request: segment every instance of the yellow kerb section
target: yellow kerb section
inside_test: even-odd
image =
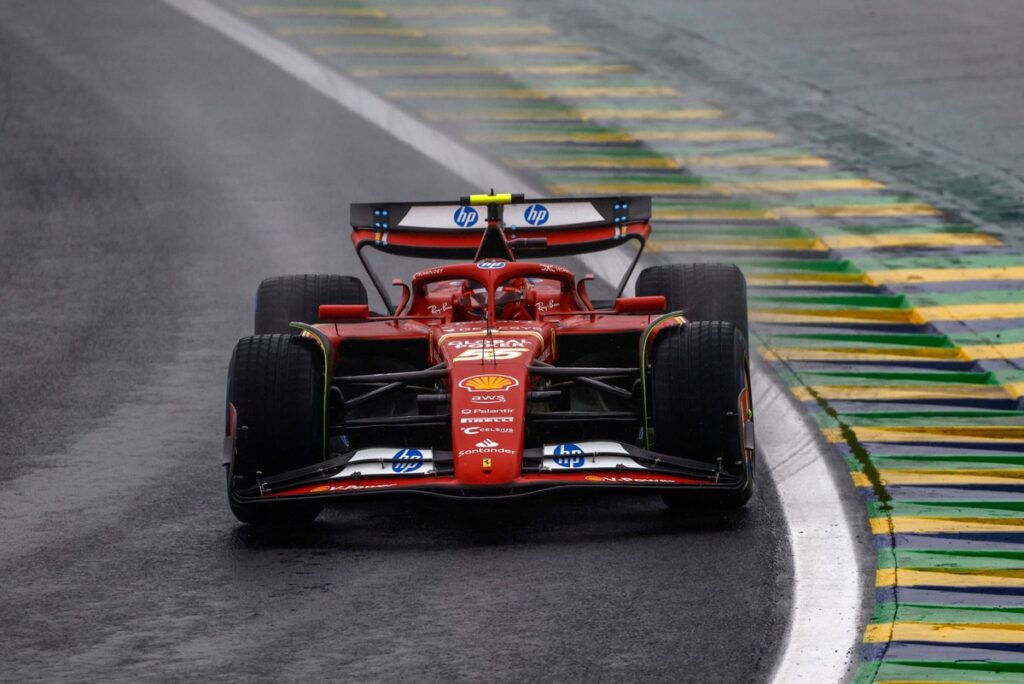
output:
[[[869,624],[864,635],[864,641],[868,643],[883,643],[889,641],[913,641],[967,643],[1013,643],[1024,642],[1024,625],[998,623],[960,624],[907,622]]]

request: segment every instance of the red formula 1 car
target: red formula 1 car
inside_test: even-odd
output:
[[[673,507],[741,507],[752,493],[755,457],[747,333],[746,283],[736,266],[720,264],[653,265],[639,273],[633,298],[621,296],[651,232],[649,197],[526,200],[520,195],[469,196],[458,202],[358,204],[351,207],[352,243],[388,310],[382,316],[370,313],[365,286],[355,277],[331,275],[285,276],[264,280],[256,296],[256,335],[240,339],[231,358],[227,391],[226,450],[230,507],[238,519],[251,524],[315,519],[325,502],[338,497],[403,492],[462,498],[504,498],[570,487],[641,490],[659,494]],[[631,244],[633,253],[613,299],[592,302],[587,286],[593,275],[581,277],[553,261]],[[395,306],[364,254],[369,247],[389,254],[464,261],[419,270],[408,283],[395,279],[401,301]]]

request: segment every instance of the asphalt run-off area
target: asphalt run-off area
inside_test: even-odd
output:
[[[0,569],[0,664],[11,681],[324,680],[1017,682],[1024,679],[1024,126],[1024,7],[1013,0],[874,3],[795,0],[648,3],[498,0],[469,4],[407,0],[107,0],[8,0],[0,5],[0,339]],[[332,505],[310,529],[264,531],[236,524],[226,506],[221,456],[225,370],[234,341],[251,332],[253,292],[262,278],[285,273],[361,273],[346,234],[349,202],[449,199],[492,188],[537,196],[652,195],[654,232],[644,264],[721,260],[739,265],[748,281],[760,469],[756,495],[741,513],[678,516],[651,497],[552,496],[493,506],[398,500]],[[622,265],[594,254],[585,267],[608,279]]]

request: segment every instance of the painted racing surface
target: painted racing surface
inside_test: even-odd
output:
[[[655,196],[654,219],[663,229],[649,247],[667,261],[695,251],[737,261],[752,285],[752,318],[759,349],[817,421],[865,500],[878,552],[875,611],[864,634],[857,681],[1013,681],[1020,676],[1024,638],[1024,414],[1018,408],[1024,389],[1024,257],[1006,246],[997,224],[981,225],[969,216],[857,170],[838,167],[796,133],[763,127],[755,115],[729,111],[700,97],[716,98],[708,83],[694,83],[693,93],[666,85],[620,50],[577,41],[532,9],[524,14],[516,4],[487,3],[452,11],[421,12],[418,6],[331,3],[320,8],[226,0],[223,4],[456,137],[496,157],[554,193],[648,193]]]

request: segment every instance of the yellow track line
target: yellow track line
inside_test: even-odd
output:
[[[1024,343],[1010,343],[990,345],[962,345],[961,348],[966,359],[972,360],[995,359],[1009,359],[1024,358]]]
[[[357,67],[350,70],[350,74],[357,77],[435,76],[524,74],[531,75],[579,75],[583,76],[628,73],[635,71],[632,66],[625,64],[599,64],[529,65],[501,66],[455,64],[451,65],[406,65]]]
[[[430,33],[437,34],[470,36],[501,35],[549,35],[555,32],[549,25],[482,25],[464,26],[458,25],[429,30],[392,27],[366,27],[341,25],[335,26],[314,26],[281,27],[275,31],[278,35],[287,36],[392,36],[423,37]]]
[[[284,6],[265,6],[241,9],[241,15],[255,17],[273,16],[286,17],[292,16],[307,17],[335,16],[342,17],[385,18],[390,16],[399,17],[425,17],[445,15],[474,16],[489,16],[496,17],[508,15],[507,9],[496,7],[481,7],[466,5],[443,6],[418,8],[395,8],[387,9],[373,8],[335,7],[325,5],[321,6],[294,7]]]
[[[490,99],[545,100],[553,97],[578,98],[591,98],[604,97],[619,98],[675,96],[681,94],[671,87],[653,86],[608,86],[606,87],[567,87],[536,89],[524,87],[520,88],[439,88],[413,89],[395,89],[385,92],[390,97],[401,99],[408,98]],[[483,136],[487,141],[503,141],[503,134],[488,134]],[[534,134],[512,134],[529,136]],[[563,134],[543,134],[559,136]]]
[[[831,163],[823,158],[811,156],[735,155],[723,155],[721,156],[690,156],[674,158],[657,156],[613,157],[560,157],[516,158],[508,159],[506,163],[515,168],[561,168],[632,169],[672,169],[704,167],[827,167]]]
[[[273,6],[243,8],[239,11],[243,16],[254,17],[265,17],[269,16],[280,17],[294,16],[299,17],[321,17],[325,16],[338,17],[383,18],[389,16],[384,10],[371,8],[316,6],[302,7]]]
[[[801,401],[811,401],[817,396],[825,399],[867,401],[949,399],[1011,399],[1010,393],[1001,385],[932,384],[928,385],[897,385],[867,386],[857,385],[799,386],[791,388],[792,393]]]
[[[1024,440],[1024,426],[1013,425],[1001,426],[909,426],[875,427],[858,426],[853,429],[861,442],[880,442],[891,443],[914,442],[930,443],[941,442],[986,443],[1000,443]],[[842,443],[845,439],[840,428],[824,428],[822,432],[829,443]]]
[[[731,240],[708,238],[670,239],[653,240],[647,244],[647,250],[656,253],[699,250],[735,251],[779,251],[783,250],[804,251],[825,251],[829,249],[817,238],[789,238],[769,239],[747,238]]]
[[[898,578],[899,586],[999,587],[1024,587],[1024,577],[1014,573],[996,575],[982,570],[954,572],[939,570],[924,570],[888,568],[876,570],[876,586],[881,587],[895,586]],[[879,533],[888,534],[887,527],[885,532]],[[886,525],[879,525],[880,529]]]
[[[1000,303],[966,304],[956,305],[925,307],[919,307],[915,309],[915,323],[925,323],[931,321],[944,321],[1015,318],[1024,317],[1024,302],[1004,302]]]
[[[656,210],[654,218],[662,220],[726,220],[737,221],[752,220],[756,221],[792,218],[844,218],[867,217],[928,216],[941,215],[938,210],[927,205],[914,203],[907,204],[847,205],[820,207],[777,207],[769,209],[720,209],[708,208],[686,209],[666,209]]]
[[[874,285],[893,284],[904,284],[938,282],[989,281],[1024,280],[1024,265],[1020,266],[968,268],[942,268],[902,269],[871,271],[866,274],[868,284]]]
[[[335,26],[333,27],[282,27],[275,30],[276,34],[282,36],[297,36],[301,35],[320,36],[382,37],[424,38],[427,34],[424,30],[402,27],[369,27]]]
[[[651,183],[625,182],[557,183],[548,186],[549,190],[557,194],[590,194],[643,193],[663,196],[716,195],[743,195],[755,193],[793,193],[823,191],[838,191],[883,189],[884,185],[869,179],[852,178],[846,179],[774,180],[738,183],[734,182],[700,183],[668,182]],[[852,244],[860,236],[849,236]],[[867,238],[884,236],[862,236]]]
[[[569,157],[557,159],[527,159],[519,158],[507,159],[506,163],[513,168],[581,168],[614,169],[622,168],[637,169],[680,169],[681,165],[675,160],[669,157],[640,156],[636,157]]]
[[[852,273],[782,273],[753,273],[747,275],[748,285],[762,287],[796,287],[819,283],[827,283],[837,285],[858,285],[863,284],[863,278],[860,274]]]
[[[655,109],[618,108],[590,109],[584,108],[544,111],[489,110],[465,111],[441,111],[429,110],[423,112],[424,117],[431,120],[476,121],[588,121],[599,119],[634,120],[702,120],[717,119],[726,115],[722,110],[709,108],[659,110]]]
[[[1014,532],[1021,532],[1024,525],[1024,517],[1011,518],[965,517],[955,517],[894,516],[891,519],[893,532],[906,534],[917,533],[923,534],[942,533]],[[888,518],[871,518],[870,522],[873,534],[888,534],[890,529]],[[1024,577],[1024,568],[1019,573]],[[1001,573],[1009,572],[1002,569]]]
[[[887,234],[857,235],[828,235],[823,237],[824,241],[832,247],[838,249],[861,248],[924,247],[990,246],[1002,244],[1000,240],[990,235],[982,233],[903,233],[896,232]]]
[[[724,142],[774,139],[777,135],[769,131],[720,129],[716,130],[682,131],[642,131],[634,132],[610,131],[590,132],[586,131],[503,133],[471,134],[466,136],[466,140],[470,142],[529,143],[608,143],[637,142],[647,140],[666,140],[686,142]]]
[[[919,470],[880,470],[879,475],[883,484],[895,486],[931,486],[954,485],[1002,485],[1011,484],[1018,485],[1024,482],[1024,469],[935,470],[921,469]],[[856,487],[872,487],[873,483],[865,474],[854,472],[851,476]]]
[[[890,361],[899,362],[917,358],[940,359],[955,361],[964,361],[969,360],[960,349],[952,348],[913,347],[902,349],[897,347],[887,348],[857,348],[815,349],[799,347],[788,348],[782,347],[762,347],[761,351],[764,358],[786,361],[839,361],[852,363],[863,361]]]
[[[392,46],[344,45],[329,45],[314,47],[312,51],[321,56],[340,54],[377,55],[383,56],[410,55],[439,55],[455,57],[463,57],[480,54],[560,55],[589,55],[595,53],[594,49],[586,46],[558,44],[505,45],[486,45],[451,47],[447,46],[426,46],[404,45]]]
[[[817,217],[830,218],[870,217],[911,216],[936,216],[941,214],[938,210],[926,204],[914,203],[902,203],[900,204],[856,205],[817,207],[782,207],[768,210],[768,214],[775,218],[813,218]]]
[[[908,309],[870,308],[845,309],[840,308],[802,309],[751,309],[751,320],[780,323],[787,322],[836,322],[869,321],[883,323],[905,324],[911,322],[912,311]]]
[[[904,622],[870,624],[865,631],[864,638],[865,643],[884,643],[890,641],[912,641],[968,643],[1024,643],[1024,624],[1002,623],[960,624]],[[939,683],[944,680],[934,680]]]

